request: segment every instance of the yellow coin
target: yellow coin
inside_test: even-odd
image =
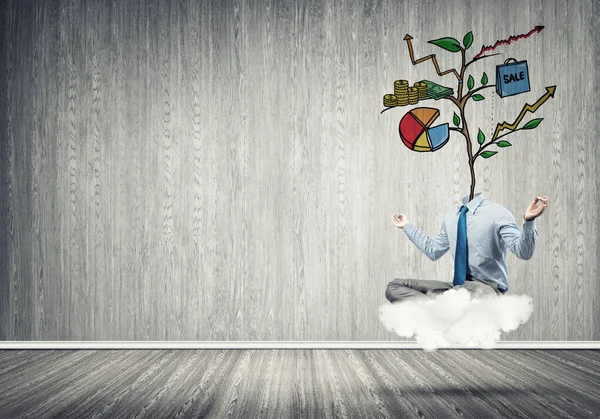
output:
[[[388,107],[397,105],[397,99],[395,95],[387,94],[385,96],[384,94],[383,102],[384,106]]]

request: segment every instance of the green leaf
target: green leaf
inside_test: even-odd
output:
[[[499,141],[497,144],[498,147],[508,147],[512,145],[512,144],[507,141],[502,140],[504,141]]]
[[[538,118],[530,121],[525,124],[522,129],[533,129],[537,127],[541,122],[544,119],[542,118]]]
[[[485,151],[481,153],[481,155],[482,157],[487,159],[488,158],[498,153],[494,151]]]
[[[479,129],[477,137],[478,144],[483,144],[485,140],[485,136],[481,130]]]
[[[487,85],[488,81],[488,78],[486,73],[484,72],[481,80],[481,84],[483,85]]]
[[[472,31],[470,31],[464,36],[463,40],[463,44],[466,50],[472,45],[473,41],[473,36]]]
[[[428,41],[428,42],[448,51],[453,52],[459,52],[461,49],[460,44],[456,39],[449,37],[443,37],[445,38],[441,38],[434,40]]]
[[[458,127],[460,124],[460,118],[454,111],[453,121],[454,125]]]
[[[467,83],[468,90],[471,91],[474,86],[474,80],[471,75],[469,75]]]
[[[476,101],[480,101],[486,99],[480,94],[474,94],[472,97],[473,100]]]

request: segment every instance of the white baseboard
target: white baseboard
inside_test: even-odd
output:
[[[131,350],[150,349],[282,349],[423,349],[420,345],[413,341],[338,341],[334,342],[282,341],[169,341],[2,341],[0,345],[0,350],[25,349],[44,349],[48,350],[61,349],[67,350],[74,349],[127,349]],[[492,349],[600,349],[600,341],[499,341]],[[454,345],[443,349],[473,349],[473,346],[466,346]]]

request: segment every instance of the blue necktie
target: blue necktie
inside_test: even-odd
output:
[[[464,284],[466,278],[467,266],[467,239],[466,216],[468,209],[465,205],[460,208],[460,214],[458,219],[457,234],[457,239],[455,257],[455,264],[453,284],[455,286]]]

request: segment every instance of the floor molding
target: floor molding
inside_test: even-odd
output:
[[[136,350],[141,349],[422,349],[420,345],[413,341],[345,341],[325,342],[303,341],[171,341],[2,341],[0,345],[0,350],[19,349],[128,349]],[[600,349],[600,341],[502,341],[496,343],[494,347],[489,349]],[[454,345],[443,349],[473,349],[473,346],[459,345]]]

